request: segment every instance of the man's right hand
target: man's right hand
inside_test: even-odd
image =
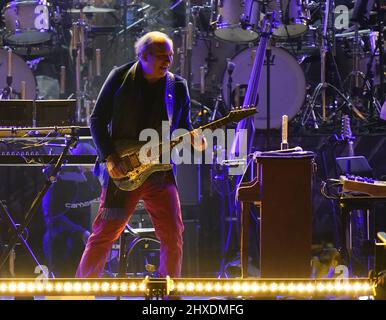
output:
[[[114,153],[112,153],[106,158],[107,169],[110,177],[114,179],[120,179],[125,177],[126,175],[125,171],[122,165],[121,160],[118,154]]]

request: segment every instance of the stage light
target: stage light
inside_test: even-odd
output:
[[[39,279],[34,280],[28,279],[0,279],[0,296],[50,295],[74,295],[78,296],[85,295],[109,295],[113,296],[120,295],[133,296],[145,295],[150,296],[154,294],[170,295],[199,295],[203,296],[220,295],[232,296],[236,297],[240,296],[273,297],[282,295],[319,297],[324,296],[337,295],[368,296],[375,295],[374,284],[368,279],[316,279],[312,280],[304,279],[282,279],[278,280],[254,279],[173,279],[151,279],[147,278],[134,280],[124,279]]]

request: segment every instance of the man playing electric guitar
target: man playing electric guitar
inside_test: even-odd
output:
[[[102,188],[100,208],[93,224],[93,228],[76,273],[76,277],[99,277],[103,271],[109,251],[124,229],[136,207],[137,202],[142,199],[154,226],[156,235],[160,241],[160,261],[159,272],[161,276],[179,277],[181,273],[183,225],[179,198],[174,177],[171,170],[153,172],[132,190],[127,191],[117,187],[115,182],[126,177],[128,168],[116,146],[116,142],[123,139],[137,140],[141,131],[148,128],[159,130],[163,121],[169,121],[171,132],[178,128],[192,130],[190,118],[190,100],[186,80],[168,71],[173,59],[173,41],[161,32],[150,32],[141,37],[135,45],[138,61],[133,64],[126,64],[113,70],[108,77],[101,90],[91,117],[91,133],[98,152],[100,175],[102,182]],[[191,133],[193,147],[201,151],[206,148],[205,138],[193,139],[198,135],[193,131]]]

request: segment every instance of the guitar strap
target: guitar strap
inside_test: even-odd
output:
[[[169,72],[168,72],[166,76],[166,80],[165,101],[165,105],[168,117],[170,128],[172,125],[173,118],[174,100],[174,90],[175,78],[173,73]]]

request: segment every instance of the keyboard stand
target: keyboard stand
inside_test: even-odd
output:
[[[56,178],[59,173],[62,166],[65,158],[70,148],[75,146],[77,142],[77,137],[71,135],[66,142],[66,144],[49,177],[33,201],[31,206],[25,216],[24,222],[17,227],[10,216],[8,218],[8,213],[3,206],[4,210],[0,210],[0,213],[5,213],[8,221],[10,221],[13,226],[13,234],[11,234],[8,244],[3,251],[0,257],[0,269],[3,267],[12,251],[17,243],[19,237],[24,243],[25,241],[22,235],[31,222],[32,218],[36,212],[39,207],[44,196],[52,184],[56,182]],[[38,263],[39,267],[41,265]],[[11,221],[8,219],[11,218]]]
[[[371,233],[369,224],[370,218],[370,214],[371,210],[376,203],[381,202],[386,202],[386,197],[355,196],[341,196],[338,201],[342,217],[341,244],[341,249],[344,254],[344,259],[348,266],[349,270],[349,275],[352,276],[352,271],[353,246],[352,245],[353,241],[351,213],[355,210],[363,210],[366,215],[366,237],[368,242],[372,241]],[[367,271],[370,271],[370,256],[367,257],[368,262]]]

